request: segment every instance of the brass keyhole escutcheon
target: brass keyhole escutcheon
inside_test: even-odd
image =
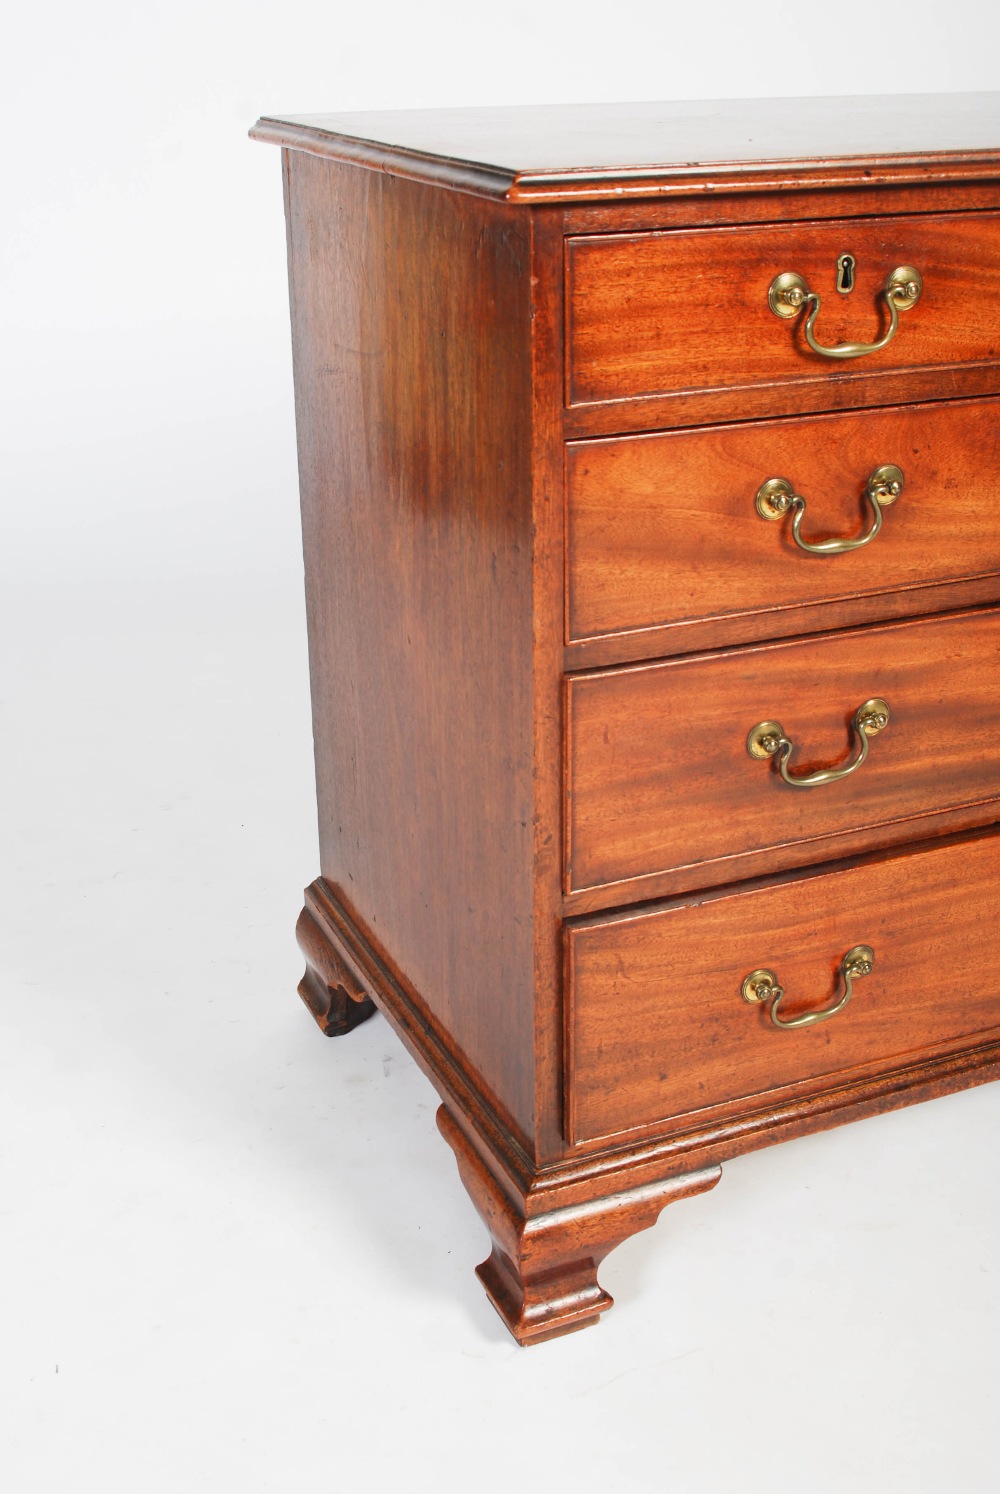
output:
[[[848,295],[854,288],[855,261],[854,256],[848,253],[843,253],[838,260],[837,280],[836,287],[839,294]]]

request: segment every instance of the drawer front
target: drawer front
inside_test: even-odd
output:
[[[567,891],[637,882],[623,891],[638,898],[660,890],[641,881],[676,868],[693,869],[685,886],[755,873],[754,858],[778,851],[759,868],[769,870],[846,853],[836,838],[850,835],[850,852],[886,845],[884,826],[967,805],[968,818],[950,828],[983,823],[996,815],[1000,788],[1000,612],[992,608],[577,676],[567,680]],[[846,765],[857,755],[860,739],[852,725],[861,704],[881,696],[890,706],[887,728],[870,739],[867,760],[849,776],[804,789],[784,783],[775,758],[756,760],[747,751],[748,734],[761,722],[777,723],[794,746],[786,767],[795,777]]]
[[[879,377],[892,371],[939,369],[941,395],[952,394],[948,370],[958,365],[996,363],[1000,353],[1000,214],[970,213],[839,220],[762,226],[576,237],[567,241],[567,404],[573,405],[780,385],[790,394],[798,386],[853,381],[853,392],[839,391],[828,407],[879,402]],[[902,265],[916,267],[924,283],[919,300],[900,314],[898,331],[887,347],[866,357],[832,360],[812,351],[804,337],[805,309],[791,319],[780,319],[768,306],[769,289],[778,274],[794,272],[822,299],[814,333],[820,344],[873,343],[890,324],[882,291],[891,272]],[[838,261],[847,252],[855,258],[854,287],[848,295],[837,292]]]
[[[948,1048],[968,1047],[1000,1028],[1000,941],[996,939],[1000,838],[994,833],[852,864],[821,874],[776,878],[706,897],[663,903],[641,912],[580,923],[566,928],[566,1133],[573,1144],[667,1122],[677,1131],[706,1109],[746,1112],[803,1092],[816,1091]],[[840,962],[859,944],[875,952],[872,972],[854,981],[850,1002],[827,1021],[788,1030],[773,1025],[769,1003],[750,1004],[740,995],[745,976],[769,968],[784,991],[778,1015],[789,1020],[836,1004],[846,991]]]
[[[690,624],[731,618],[736,625],[764,616],[771,631],[800,631],[811,622],[799,609],[845,603],[847,623],[871,615],[873,596],[1000,573],[1000,399],[984,399],[569,443],[567,450],[568,642],[654,628],[674,627],[676,636],[663,641],[681,651]],[[806,502],[799,533],[805,544],[864,537],[878,522],[867,483],[874,472],[891,463],[903,473],[903,493],[890,506],[880,507],[881,529],[864,547],[840,553],[812,554],[795,543],[791,513],[770,521],[759,514],[754,498],[766,480],[783,477]],[[781,613],[797,613],[796,621],[782,627]]]

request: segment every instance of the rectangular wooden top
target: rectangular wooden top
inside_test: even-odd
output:
[[[951,94],[481,108],[263,117],[250,133],[254,138],[492,197],[523,201],[596,200],[718,190],[753,190],[1000,178],[1000,93]]]

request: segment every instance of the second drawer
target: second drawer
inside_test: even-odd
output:
[[[947,829],[988,822],[1000,813],[1000,610],[992,608],[581,675],[567,680],[567,892],[615,886],[617,903],[678,886],[698,886],[893,843],[903,837],[897,827],[920,817],[931,817],[902,835],[934,832],[934,818],[950,813]],[[888,725],[872,736],[855,725],[859,708],[879,698],[888,704]],[[784,781],[780,765],[795,779],[849,766],[868,746],[866,759],[849,775],[807,787]],[[776,731],[762,732],[758,758],[748,752],[748,735],[768,722],[793,747],[776,746]]]
[[[1000,399],[985,399],[574,442],[567,447],[567,640],[571,643],[615,635],[656,634],[642,652],[687,652],[684,635],[704,625],[711,629],[710,645],[831,625],[816,613],[836,605],[838,625],[929,610],[919,588],[1000,573]],[[804,500],[797,545],[791,529],[799,508],[786,495],[760,513],[754,499],[769,480],[781,478]],[[902,493],[888,505],[867,494],[874,475],[892,464],[903,477]],[[849,551],[820,553],[801,546],[858,541],[876,529],[876,502],[882,525],[867,544]]]

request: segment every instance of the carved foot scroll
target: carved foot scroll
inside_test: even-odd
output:
[[[491,1256],[476,1270],[491,1301],[518,1344],[531,1345],[596,1323],[599,1317],[614,1301],[599,1284],[596,1271],[606,1255],[630,1236],[652,1226],[667,1203],[711,1189],[722,1175],[720,1166],[618,1189],[606,1178],[563,1188],[532,1185],[526,1193],[515,1190],[507,1179],[499,1180],[443,1105],[437,1115],[438,1127],[455,1152],[462,1179],[493,1240]]]
[[[310,906],[307,892],[307,902],[296,925],[296,938],[306,961],[305,973],[298,987],[298,992],[323,1032],[330,1036],[343,1035],[374,1014],[376,1007],[353,973],[337,952],[331,940],[331,935]]]

